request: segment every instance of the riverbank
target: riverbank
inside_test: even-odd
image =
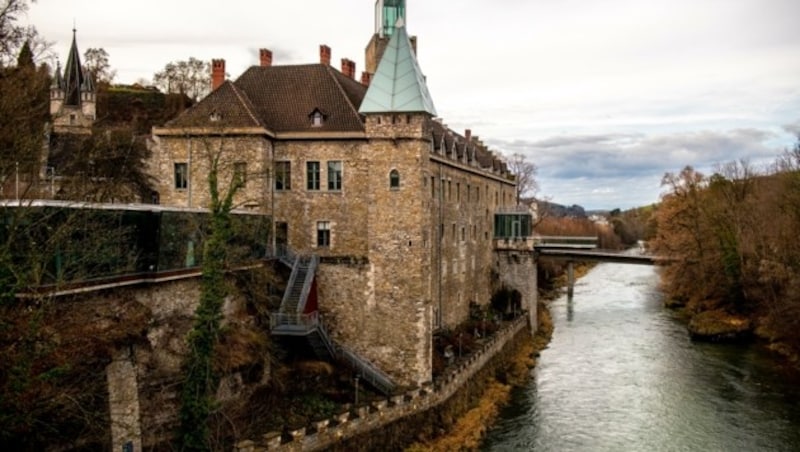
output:
[[[657,269],[647,266],[599,264],[577,284],[572,299],[563,295],[548,305],[553,318],[555,331],[535,370],[535,376],[524,389],[514,390],[511,403],[503,410],[481,445],[483,451],[519,451],[556,452],[574,450],[800,450],[800,385],[755,346],[744,344],[720,345],[688,341],[685,323],[673,312],[663,309]]]
[[[667,308],[675,310],[686,323],[687,330],[691,338],[696,341],[727,343],[736,342],[755,342],[763,347],[766,353],[773,355],[775,359],[784,363],[791,367],[796,371],[800,373],[800,350],[781,340],[777,332],[770,327],[767,317],[763,312],[755,311],[748,314],[732,313],[725,309],[719,307],[720,303],[695,301],[687,303],[679,303],[674,300],[667,299],[664,304]]]
[[[553,332],[553,323],[546,301],[538,303],[537,310],[538,324],[537,331],[532,339],[521,345],[511,359],[507,371],[489,381],[482,395],[475,406],[458,419],[450,430],[430,441],[418,442],[407,448],[405,452],[448,452],[454,450],[477,450],[489,427],[493,424],[502,408],[509,402],[512,389],[526,385],[535,366],[540,351],[547,347]]]

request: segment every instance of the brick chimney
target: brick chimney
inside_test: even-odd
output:
[[[345,58],[341,60],[341,65],[342,69],[341,72],[348,77],[355,80],[356,68],[356,63],[353,61]]]
[[[272,58],[273,56],[271,51],[262,47],[259,51],[260,63],[260,67],[268,67],[272,66]]]
[[[320,45],[320,63],[324,65],[330,65],[331,61],[331,49],[329,46],[325,45]]]
[[[361,77],[361,83],[366,86],[369,86],[371,81],[372,76],[369,72],[363,71]]]
[[[472,135],[472,133],[471,129],[466,129],[465,132],[465,139],[467,143],[469,143],[471,139]]]
[[[224,83],[225,79],[225,59],[212,59],[212,91],[217,89],[220,85]]]

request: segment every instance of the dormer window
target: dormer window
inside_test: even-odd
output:
[[[222,119],[222,115],[218,112],[215,110],[211,112],[211,113],[209,116],[209,120],[212,122],[218,122]]]
[[[322,127],[325,121],[327,116],[322,111],[317,108],[309,115],[312,127]]]

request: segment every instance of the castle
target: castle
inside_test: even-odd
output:
[[[406,33],[404,0],[377,0],[375,32],[366,49],[366,72],[356,81],[355,62],[343,58],[340,71],[331,66],[331,48],[321,45],[319,64],[274,65],[269,49],[260,50],[260,64],[249,68],[234,81],[225,80],[225,60],[212,61],[213,92],[165,126],[154,128],[151,169],[157,180],[160,203],[172,206],[205,207],[209,201],[207,177],[210,166],[217,162],[222,183],[245,182],[235,204],[272,216],[274,227],[271,239],[276,250],[287,246],[300,255],[313,256],[317,264],[311,270],[302,306],[291,305],[300,314],[320,313],[331,338],[386,372],[397,385],[416,385],[432,380],[433,333],[454,327],[469,317],[470,303],[488,304],[497,283],[492,276],[495,263],[493,228],[496,214],[514,210],[516,182],[504,163],[468,130],[461,134],[449,129],[439,120],[416,56],[416,41]]]
[[[73,29],[73,39],[63,73],[59,63],[55,71],[50,91],[50,113],[53,120],[53,131],[57,133],[84,134],[91,134],[91,129],[96,117],[96,90],[91,75],[83,69],[76,41],[76,30]]]

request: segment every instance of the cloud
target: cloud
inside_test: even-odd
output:
[[[657,202],[660,194],[660,180],[665,172],[677,171],[689,164],[703,171],[711,171],[717,165],[736,160],[745,159],[755,164],[773,159],[781,152],[770,143],[778,134],[772,131],[753,128],[738,128],[724,131],[709,130],[651,135],[638,133],[584,134],[554,136],[538,140],[493,140],[488,144],[507,153],[521,153],[538,165],[541,194],[563,204],[581,204],[588,208],[632,207]]]
[[[800,137],[800,119],[798,119],[792,123],[783,126],[783,130],[789,133],[798,137]]]

